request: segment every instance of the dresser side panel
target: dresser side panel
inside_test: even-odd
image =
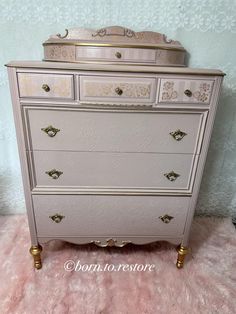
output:
[[[211,106],[205,130],[205,134],[203,140],[202,147],[202,151],[199,160],[193,191],[188,214],[186,222],[184,235],[182,244],[187,247],[188,243],[190,230],[194,214],[200,188],[202,178],[203,174],[210,142],[216,113],[219,100],[219,98],[223,77],[218,76],[220,77],[216,77],[215,84],[212,96],[211,102]]]
[[[9,82],[13,108],[13,113],[16,131],[16,135],[21,168],[24,193],[29,225],[30,232],[32,245],[38,245],[37,233],[36,229],[35,220],[31,195],[31,185],[28,164],[26,149],[26,144],[24,134],[24,130],[22,120],[21,111],[21,107],[19,102],[18,87],[16,69],[14,68],[8,68],[8,72]]]

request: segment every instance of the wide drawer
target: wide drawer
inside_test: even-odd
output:
[[[209,104],[211,97],[213,86],[214,80],[192,79],[188,79],[182,78],[184,79],[165,78],[167,79],[161,79],[160,86],[159,98],[159,102],[164,103],[180,102],[181,103],[190,103]]]
[[[23,98],[49,98],[74,99],[74,94],[73,75],[56,74],[38,73],[18,73],[18,78],[19,96]]]
[[[99,102],[133,102],[138,103],[142,102],[153,103],[155,102],[156,90],[156,78],[138,77],[130,77],[108,76],[97,76],[80,76],[80,101]]]
[[[196,159],[193,155],[187,154],[166,154],[144,153],[120,153],[98,152],[71,152],[59,151],[55,152],[51,151],[35,151],[32,153],[34,162],[35,176],[35,187],[40,188],[51,187],[65,189],[65,188],[112,189],[137,189],[166,190],[171,191],[175,190],[182,191],[189,191],[192,180],[192,174],[194,163]]]
[[[146,49],[130,48],[108,47],[86,47],[80,46],[76,48],[76,60],[80,61],[81,60],[94,60],[122,62],[149,63],[155,63],[156,59],[156,49]]]
[[[72,195],[68,196],[64,195],[33,195],[33,203],[36,222],[37,233],[39,237],[53,236],[57,237],[62,236],[106,236],[110,237],[117,236],[173,236],[177,237],[183,235],[189,205],[190,197],[168,197],[154,196],[150,197],[142,196],[123,196],[87,195]],[[61,221],[58,217],[62,216]],[[164,221],[160,218],[163,217]]]
[[[30,140],[30,149],[37,150],[63,150],[86,151],[140,152],[182,153],[198,153],[199,151],[207,113],[195,112],[165,112],[155,111],[149,112],[125,111],[85,111],[77,109],[71,110],[56,109],[50,108],[47,109],[28,107],[25,110]]]

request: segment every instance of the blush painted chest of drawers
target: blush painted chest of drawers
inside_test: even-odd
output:
[[[187,250],[188,239],[214,120],[223,74],[220,70],[193,69],[185,67],[169,67],[157,65],[157,51],[148,47],[147,49],[122,46],[107,47],[96,46],[88,49],[99,49],[96,53],[83,49],[75,54],[81,58],[80,62],[58,62],[61,60],[9,62],[8,68],[14,115],[22,170],[24,189],[32,243],[30,251],[34,258],[35,268],[41,268],[41,244],[53,239],[58,239],[80,244],[93,243],[101,247],[110,246],[121,247],[129,243],[142,244],[163,240],[179,245],[178,250],[177,267],[182,268]],[[132,65],[132,49],[136,49]],[[114,62],[114,55],[118,56],[119,62]],[[124,61],[119,59],[122,54],[126,55]],[[101,62],[101,56],[108,62]],[[45,51],[46,58],[51,53]]]

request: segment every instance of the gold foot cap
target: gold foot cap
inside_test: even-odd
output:
[[[33,256],[35,256],[41,253],[42,252],[42,248],[39,244],[38,246],[32,246],[29,251],[31,252],[29,253]]]
[[[42,264],[41,261],[39,262],[34,262],[34,267],[37,269],[41,269],[42,268]]]
[[[184,256],[188,254],[189,249],[188,248],[183,246],[179,246],[178,248],[177,246],[177,251],[179,255],[183,255]]]
[[[183,267],[184,263],[179,261],[177,261],[176,266],[178,269],[184,268]]]
[[[42,247],[39,245],[37,246],[32,246],[29,251],[32,256],[33,256],[34,262],[34,267],[37,269],[41,269],[42,267],[41,257],[40,255],[42,251]]]
[[[185,257],[188,253],[188,248],[180,245],[177,249],[178,255],[177,260],[176,267],[179,269],[183,268],[184,264],[184,261]]]

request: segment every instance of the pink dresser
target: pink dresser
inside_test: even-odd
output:
[[[224,74],[218,70],[187,68],[184,63],[185,51],[179,42],[168,40],[165,35],[152,32],[136,32],[122,27],[109,27],[97,31],[82,29],[67,30],[64,35],[53,35],[44,44],[45,61],[13,61],[8,64],[8,69],[17,136],[32,245],[30,251],[34,259],[34,266],[38,269],[42,267],[41,256],[42,244],[55,238],[79,244],[92,243],[102,247],[111,246],[122,247],[128,243],[143,244],[164,240],[177,245],[177,267],[182,268],[188,249],[188,239],[197,199],[211,134],[221,85]]]

